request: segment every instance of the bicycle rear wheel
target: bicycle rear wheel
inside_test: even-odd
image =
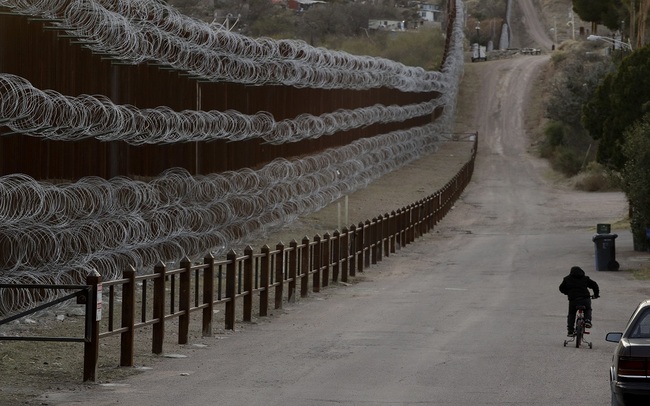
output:
[[[583,326],[580,324],[579,323],[576,327],[575,335],[576,343],[576,348],[579,348],[582,342],[584,330],[583,331]]]

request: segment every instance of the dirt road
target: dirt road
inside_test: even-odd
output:
[[[117,385],[97,387],[90,391],[49,393],[40,399],[51,405],[93,404],[98,406],[124,404],[155,405],[358,405],[365,404],[408,405],[469,405],[520,404],[546,406],[550,404],[605,405],[609,402],[607,372],[613,346],[603,341],[605,331],[621,329],[635,304],[650,294],[650,283],[631,279],[626,270],[648,257],[632,252],[629,231],[616,229],[621,273],[595,273],[592,237],[597,223],[614,222],[625,217],[626,205],[622,193],[582,193],[555,186],[545,179],[546,165],[528,152],[530,141],[523,121],[529,90],[548,56],[530,56],[469,66],[465,80],[480,80],[471,86],[479,92],[471,118],[458,126],[478,129],[480,136],[478,159],[474,179],[451,214],[431,233],[365,272],[361,283],[324,291],[285,309],[285,314],[245,327],[244,331],[204,340],[205,348],[187,347],[185,358],[160,362],[154,369]],[[556,287],[572,265],[582,266],[602,286],[602,299],[595,303],[593,336],[594,349],[563,347],[567,303]]]
[[[529,152],[531,142],[525,115],[532,85],[549,56],[531,56],[467,65],[462,92],[469,92],[459,110],[458,131],[479,131],[479,152],[474,178],[453,211],[431,233],[366,271],[358,283],[326,290],[285,308],[282,314],[241,327],[236,333],[218,335],[178,350],[188,357],[157,362],[151,370],[127,380],[76,391],[51,391],[40,398],[38,404],[57,405],[296,405],[502,405],[609,405],[607,373],[613,346],[603,341],[604,332],[621,329],[635,304],[650,295],[650,282],[633,280],[627,272],[649,257],[632,251],[630,232],[616,228],[616,221],[625,218],[626,206],[622,193],[584,193],[562,188],[547,180],[547,165]],[[571,265],[581,265],[602,287],[602,298],[594,303],[593,349],[564,347],[566,301],[556,288]],[[419,162],[382,181],[402,185],[397,194],[387,198],[381,182],[352,198],[350,220],[354,222],[416,200],[429,192],[423,179],[436,178],[430,161]],[[596,223],[613,223],[621,271],[614,273],[595,272],[592,240]],[[325,230],[334,229],[332,210],[304,220],[305,231],[324,224]],[[438,159],[463,152],[447,150]],[[536,16],[525,14],[527,22]]]
[[[525,27],[525,31],[513,31],[512,47],[534,47],[549,51],[552,45],[552,41],[548,34],[549,30],[543,25],[542,20],[538,14],[536,7],[532,0],[520,0],[511,3],[519,9],[515,13],[516,18],[520,19],[520,21],[515,21],[512,25]],[[533,42],[529,44],[523,37],[524,36]]]

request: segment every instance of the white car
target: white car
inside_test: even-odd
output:
[[[475,44],[472,44],[472,55],[471,60],[472,62],[479,61],[487,61],[486,48],[485,46],[482,46],[477,43],[473,43]]]
[[[606,335],[606,341],[618,343],[614,352],[612,365],[610,369],[611,401],[611,406],[650,405],[650,300],[645,300],[638,305],[628,322],[624,332],[611,332]]]

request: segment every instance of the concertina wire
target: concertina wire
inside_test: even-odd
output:
[[[151,59],[209,80],[331,88],[369,88],[383,86],[409,91],[420,90],[441,92],[441,96],[428,102],[402,106],[377,105],[351,110],[340,110],[316,116],[306,114],[276,122],[268,112],[247,115],[234,111],[173,111],[167,108],[144,109],[114,104],[102,95],[65,96],[50,90],[35,89],[25,78],[0,73],[0,123],[19,133],[50,139],[73,141],[88,137],[108,141],[118,140],[132,144],[157,144],[225,139],[235,141],[259,137],[270,143],[293,142],[377,123],[394,122],[430,113],[440,105],[444,114],[431,124],[367,138],[302,159],[276,159],[259,170],[245,169],[195,177],[180,168],[171,168],[148,182],[119,176],[108,180],[90,176],[71,183],[52,184],[17,173],[0,177],[0,250],[0,283],[36,284],[41,283],[71,284],[91,270],[100,270],[105,280],[117,279],[128,265],[144,271],[163,259],[174,264],[186,257],[197,259],[208,253],[220,255],[338,200],[384,175],[437,150],[437,144],[453,125],[457,92],[463,67],[462,1],[458,0],[448,52],[440,72],[428,72],[380,58],[363,57],[312,47],[298,40],[251,39],[225,30],[221,26],[197,22],[156,1],[30,1],[0,0],[0,5],[14,12],[52,19],[54,24],[87,40],[87,46],[135,64]],[[0,301],[0,315],[14,310],[15,303],[34,303],[48,299],[48,293],[21,289],[5,291]],[[226,68],[216,63],[230,58],[240,58]],[[264,64],[269,70],[264,75],[257,67]]]

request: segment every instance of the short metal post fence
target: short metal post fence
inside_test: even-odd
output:
[[[357,260],[356,262],[357,244],[358,235],[356,225],[351,225],[349,232],[349,243],[347,246],[347,258],[346,262],[349,268],[348,271],[349,271],[348,275],[354,277],[356,274],[356,268]]]
[[[342,231],[342,240],[340,244],[340,258],[342,259],[341,268],[341,281],[347,283],[348,281],[348,275],[350,271],[350,237],[351,231],[345,226]]]
[[[101,297],[102,293],[102,278],[100,274],[95,271],[89,274],[86,279],[86,284],[91,286],[90,294],[88,299],[91,305],[85,307],[89,313],[86,327],[90,327],[87,333],[87,339],[84,343],[84,364],[83,381],[96,381],[98,364],[99,350],[99,320],[101,320],[102,305],[102,301]]]
[[[390,229],[390,225],[391,221],[389,213],[385,213],[383,217],[382,225],[383,255],[387,258],[390,254],[390,235],[391,237]]]
[[[298,253],[298,244],[296,240],[292,240],[290,243],[289,260],[289,277],[288,281],[287,294],[287,301],[291,303],[291,302],[295,302],[296,298],[295,297],[297,282]]]
[[[377,222],[375,228],[375,234],[376,258],[376,262],[381,262],[383,257],[383,238],[384,234],[383,231],[384,225],[383,227],[384,219],[381,215],[377,217]]]
[[[252,319],[253,291],[253,279],[254,257],[253,249],[250,245],[245,248],[244,255],[245,256],[244,263],[244,281],[243,285],[244,290],[243,295],[243,321],[250,322]]]
[[[390,243],[390,253],[396,253],[396,244],[398,240],[397,232],[398,218],[396,211],[392,211],[390,215],[389,227]]]
[[[315,293],[320,292],[321,284],[321,269],[322,263],[321,259],[322,253],[322,240],[321,236],[317,234],[314,238],[314,241],[312,257],[313,261],[312,268],[314,273],[312,279],[312,291]]]
[[[264,317],[268,315],[269,295],[269,290],[270,286],[269,282],[270,272],[271,257],[270,252],[270,248],[268,245],[264,245],[261,249],[262,257],[260,263],[260,277],[261,281],[260,286],[260,293],[259,316]]]
[[[301,280],[300,291],[300,297],[307,297],[309,288],[309,276],[310,272],[309,265],[309,256],[310,240],[306,235],[302,240],[300,251],[300,268],[299,272]]]
[[[415,204],[410,204],[408,207],[409,219],[408,217],[409,230],[409,234],[408,240],[409,238],[409,243],[411,243],[416,240],[415,239],[415,229],[416,231],[418,225],[417,221],[418,221],[416,208]]]
[[[371,257],[371,247],[373,243],[373,237],[371,228],[371,224],[370,220],[366,220],[363,227],[363,242],[364,240],[363,249],[363,259],[364,257],[363,267],[361,267],[361,270],[369,267],[371,263],[370,261]]]
[[[417,222],[418,220],[416,231],[416,238],[420,238],[422,236],[426,233],[426,221],[425,204],[425,200],[423,199],[418,201],[416,205],[417,217]]]
[[[179,319],[178,344],[187,344],[189,335],[190,311],[190,280],[192,268],[192,262],[187,256],[180,261],[180,266],[183,270],[180,274],[179,278],[180,282],[179,291],[179,310],[180,314]]]
[[[398,249],[400,249],[406,245],[406,241],[405,237],[406,233],[405,226],[406,222],[405,221],[405,215],[406,211],[403,207],[397,211],[397,228],[396,232],[398,244]]]
[[[225,260],[216,261],[211,254],[205,256],[202,264],[194,266],[187,256],[180,261],[180,269],[169,270],[163,261],[156,263],[152,274],[137,276],[134,267],[124,270],[122,279],[107,281],[103,285],[107,289],[108,303],[107,320],[101,324],[108,326],[108,331],[100,332],[100,322],[102,314],[102,277],[96,272],[87,276],[85,285],[68,287],[82,290],[74,294],[62,297],[49,306],[77,295],[79,302],[86,302],[86,330],[84,338],[23,337],[24,340],[84,341],[84,381],[96,380],[99,354],[99,339],[120,333],[120,366],[133,366],[135,329],[152,325],[152,352],[160,355],[163,351],[166,318],[178,317],[178,343],[187,344],[192,312],[202,310],[202,332],[205,337],[212,336],[214,307],[218,304],[225,304],[225,329],[235,330],[238,297],[242,297],[243,321],[251,321],[254,296],[259,291],[260,318],[268,315],[270,289],[274,289],[275,309],[282,308],[286,288],[286,302],[295,302],[297,283],[300,278],[300,297],[307,297],[309,292],[309,278],[312,273],[312,292],[318,292],[329,284],[331,266],[331,280],[345,282],[366,268],[430,231],[448,212],[471,178],[474,161],[467,163],[456,176],[442,188],[427,198],[398,210],[349,227],[324,236],[316,235],[312,241],[305,236],[300,245],[293,239],[287,249],[281,241],[273,252],[267,245],[262,247],[260,256],[255,254],[249,245],[240,258],[233,249],[227,253]],[[114,329],[114,319],[119,312],[115,298],[118,285],[122,285],[121,321],[120,328]],[[64,286],[34,285],[12,286],[0,285],[1,289],[64,289]],[[138,293],[142,302],[140,323],[136,319]],[[0,325],[9,322],[23,314],[0,320]],[[179,290],[174,288],[178,274]],[[153,301],[147,297],[153,289]],[[168,299],[170,304],[168,315],[166,304]],[[194,293],[194,307],[192,307],[192,293]],[[6,340],[18,337],[1,337]],[[179,302],[176,310],[175,299]],[[225,267],[225,279],[222,274]]]
[[[341,256],[342,234],[336,229],[333,234],[333,242],[331,246],[332,264],[332,282],[338,282],[341,265]]]
[[[167,269],[165,263],[159,262],[154,268],[154,272],[157,276],[154,280],[153,316],[154,322],[152,330],[153,330],[152,345],[152,353],[157,354],[162,354],[164,341],[165,319],[165,304],[166,300],[165,295],[165,281]]]
[[[275,290],[274,294],[275,302],[275,309],[281,309],[283,301],[282,301],[284,285],[284,273],[285,265],[284,261],[285,255],[284,244],[280,242],[276,245],[275,268]]]
[[[369,226],[370,241],[369,242],[370,248],[370,252],[367,253],[370,259],[370,264],[374,265],[377,264],[379,255],[378,252],[379,247],[378,228],[379,221],[378,218],[374,217],[371,222],[369,220],[367,223]]]
[[[203,303],[204,307],[202,311],[202,337],[213,337],[213,325],[214,303],[214,295],[215,259],[212,254],[209,254],[204,257],[204,265],[205,267],[203,275],[204,275],[203,282]]]
[[[136,269],[131,265],[129,268],[123,271],[123,278],[127,280],[122,287],[122,314],[121,327],[127,329],[120,334],[120,366],[133,366],[134,362],[135,319]]]
[[[357,272],[363,272],[364,266],[364,249],[365,245],[364,241],[365,237],[364,228],[364,223],[360,222],[357,228],[355,237],[356,247],[357,268],[356,269]]]
[[[225,312],[225,328],[229,330],[235,330],[235,316],[236,294],[236,280],[237,256],[234,250],[230,250],[226,256],[227,260],[226,271],[226,290],[225,295],[226,299]]]
[[[322,277],[322,287],[326,287],[329,286],[330,271],[330,267],[333,261],[331,249],[332,245],[330,233],[325,233],[323,243],[322,245],[321,258],[320,258],[322,270],[321,269]]]

